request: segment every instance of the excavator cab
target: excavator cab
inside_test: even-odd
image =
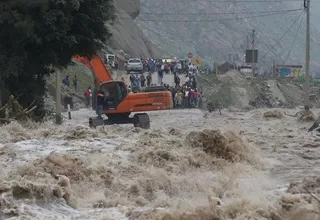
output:
[[[106,82],[101,84],[99,87],[104,93],[104,101],[103,110],[115,110],[122,101],[127,97],[128,93],[127,87],[126,86],[124,82],[120,81],[109,81],[111,82]]]

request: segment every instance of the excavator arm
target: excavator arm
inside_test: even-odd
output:
[[[71,58],[75,61],[84,64],[92,73],[94,77],[94,82],[96,87],[97,87],[103,83],[113,80],[111,75],[105,65],[103,61],[99,55],[94,55],[91,60],[85,57],[77,55],[76,55]]]

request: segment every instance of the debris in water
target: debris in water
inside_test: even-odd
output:
[[[181,136],[181,131],[175,128],[171,128],[169,131],[169,134],[175,136]]]
[[[37,106],[33,106],[34,102],[27,108],[24,108],[19,104],[18,99],[19,97],[16,98],[12,95],[11,94],[8,101],[1,109],[0,107],[0,112],[5,110],[6,116],[7,117],[0,119],[0,123],[9,123],[14,120],[23,121],[27,121],[25,120],[29,119],[29,115],[37,108]]]
[[[263,114],[264,117],[267,118],[275,118],[282,119],[283,117],[283,116],[282,112],[281,112],[277,110],[271,110],[273,111],[268,111]]]
[[[301,147],[306,148],[316,148],[320,146],[319,144],[305,144]]]
[[[308,132],[313,131],[315,129],[319,130],[317,128],[319,127],[320,121],[320,115],[317,119],[317,120],[314,121],[313,125],[309,128]]]
[[[316,119],[313,113],[310,109],[305,109],[307,110],[303,110],[298,112],[294,115],[291,115],[285,112],[285,116],[286,115],[293,117],[296,117],[298,120],[303,121],[314,121]]]
[[[320,176],[312,176],[314,177],[309,177],[304,179],[301,181],[290,183],[289,188],[288,186],[287,192],[293,194],[298,194],[305,193],[303,194],[309,193],[305,190],[307,189],[309,192],[313,193],[320,194]]]
[[[253,155],[251,151],[244,143],[242,139],[232,132],[230,131],[223,133],[218,130],[202,130],[204,131],[197,132],[195,131],[188,134],[186,140],[189,145],[194,148],[202,148],[206,153],[218,158],[222,158],[229,161],[233,162],[237,162],[242,161],[252,162]]]

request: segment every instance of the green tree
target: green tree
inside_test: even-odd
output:
[[[97,53],[100,49],[104,47],[104,43],[112,35],[104,23],[113,21],[115,17],[114,12],[113,0],[11,0],[0,2],[0,91],[3,91],[3,85],[9,94],[20,95],[20,103],[25,107],[30,105],[35,99],[37,105],[40,106],[35,113],[40,118],[44,117],[43,104],[43,97],[45,93],[45,77],[51,73],[53,68],[65,68],[70,64],[72,55],[77,54],[89,57]],[[6,99],[1,92],[3,98]]]

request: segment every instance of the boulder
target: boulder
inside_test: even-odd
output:
[[[138,16],[140,9],[140,0],[117,0],[115,5],[116,9],[116,14],[117,18],[112,25],[108,25],[113,35],[107,43],[109,47],[115,50],[123,50],[132,57],[157,58],[159,54],[157,49],[147,38],[142,31],[133,20]]]
[[[140,11],[140,0],[118,0],[116,1],[115,2],[115,7],[121,9],[129,15],[130,15],[131,18],[134,19],[139,15]]]

